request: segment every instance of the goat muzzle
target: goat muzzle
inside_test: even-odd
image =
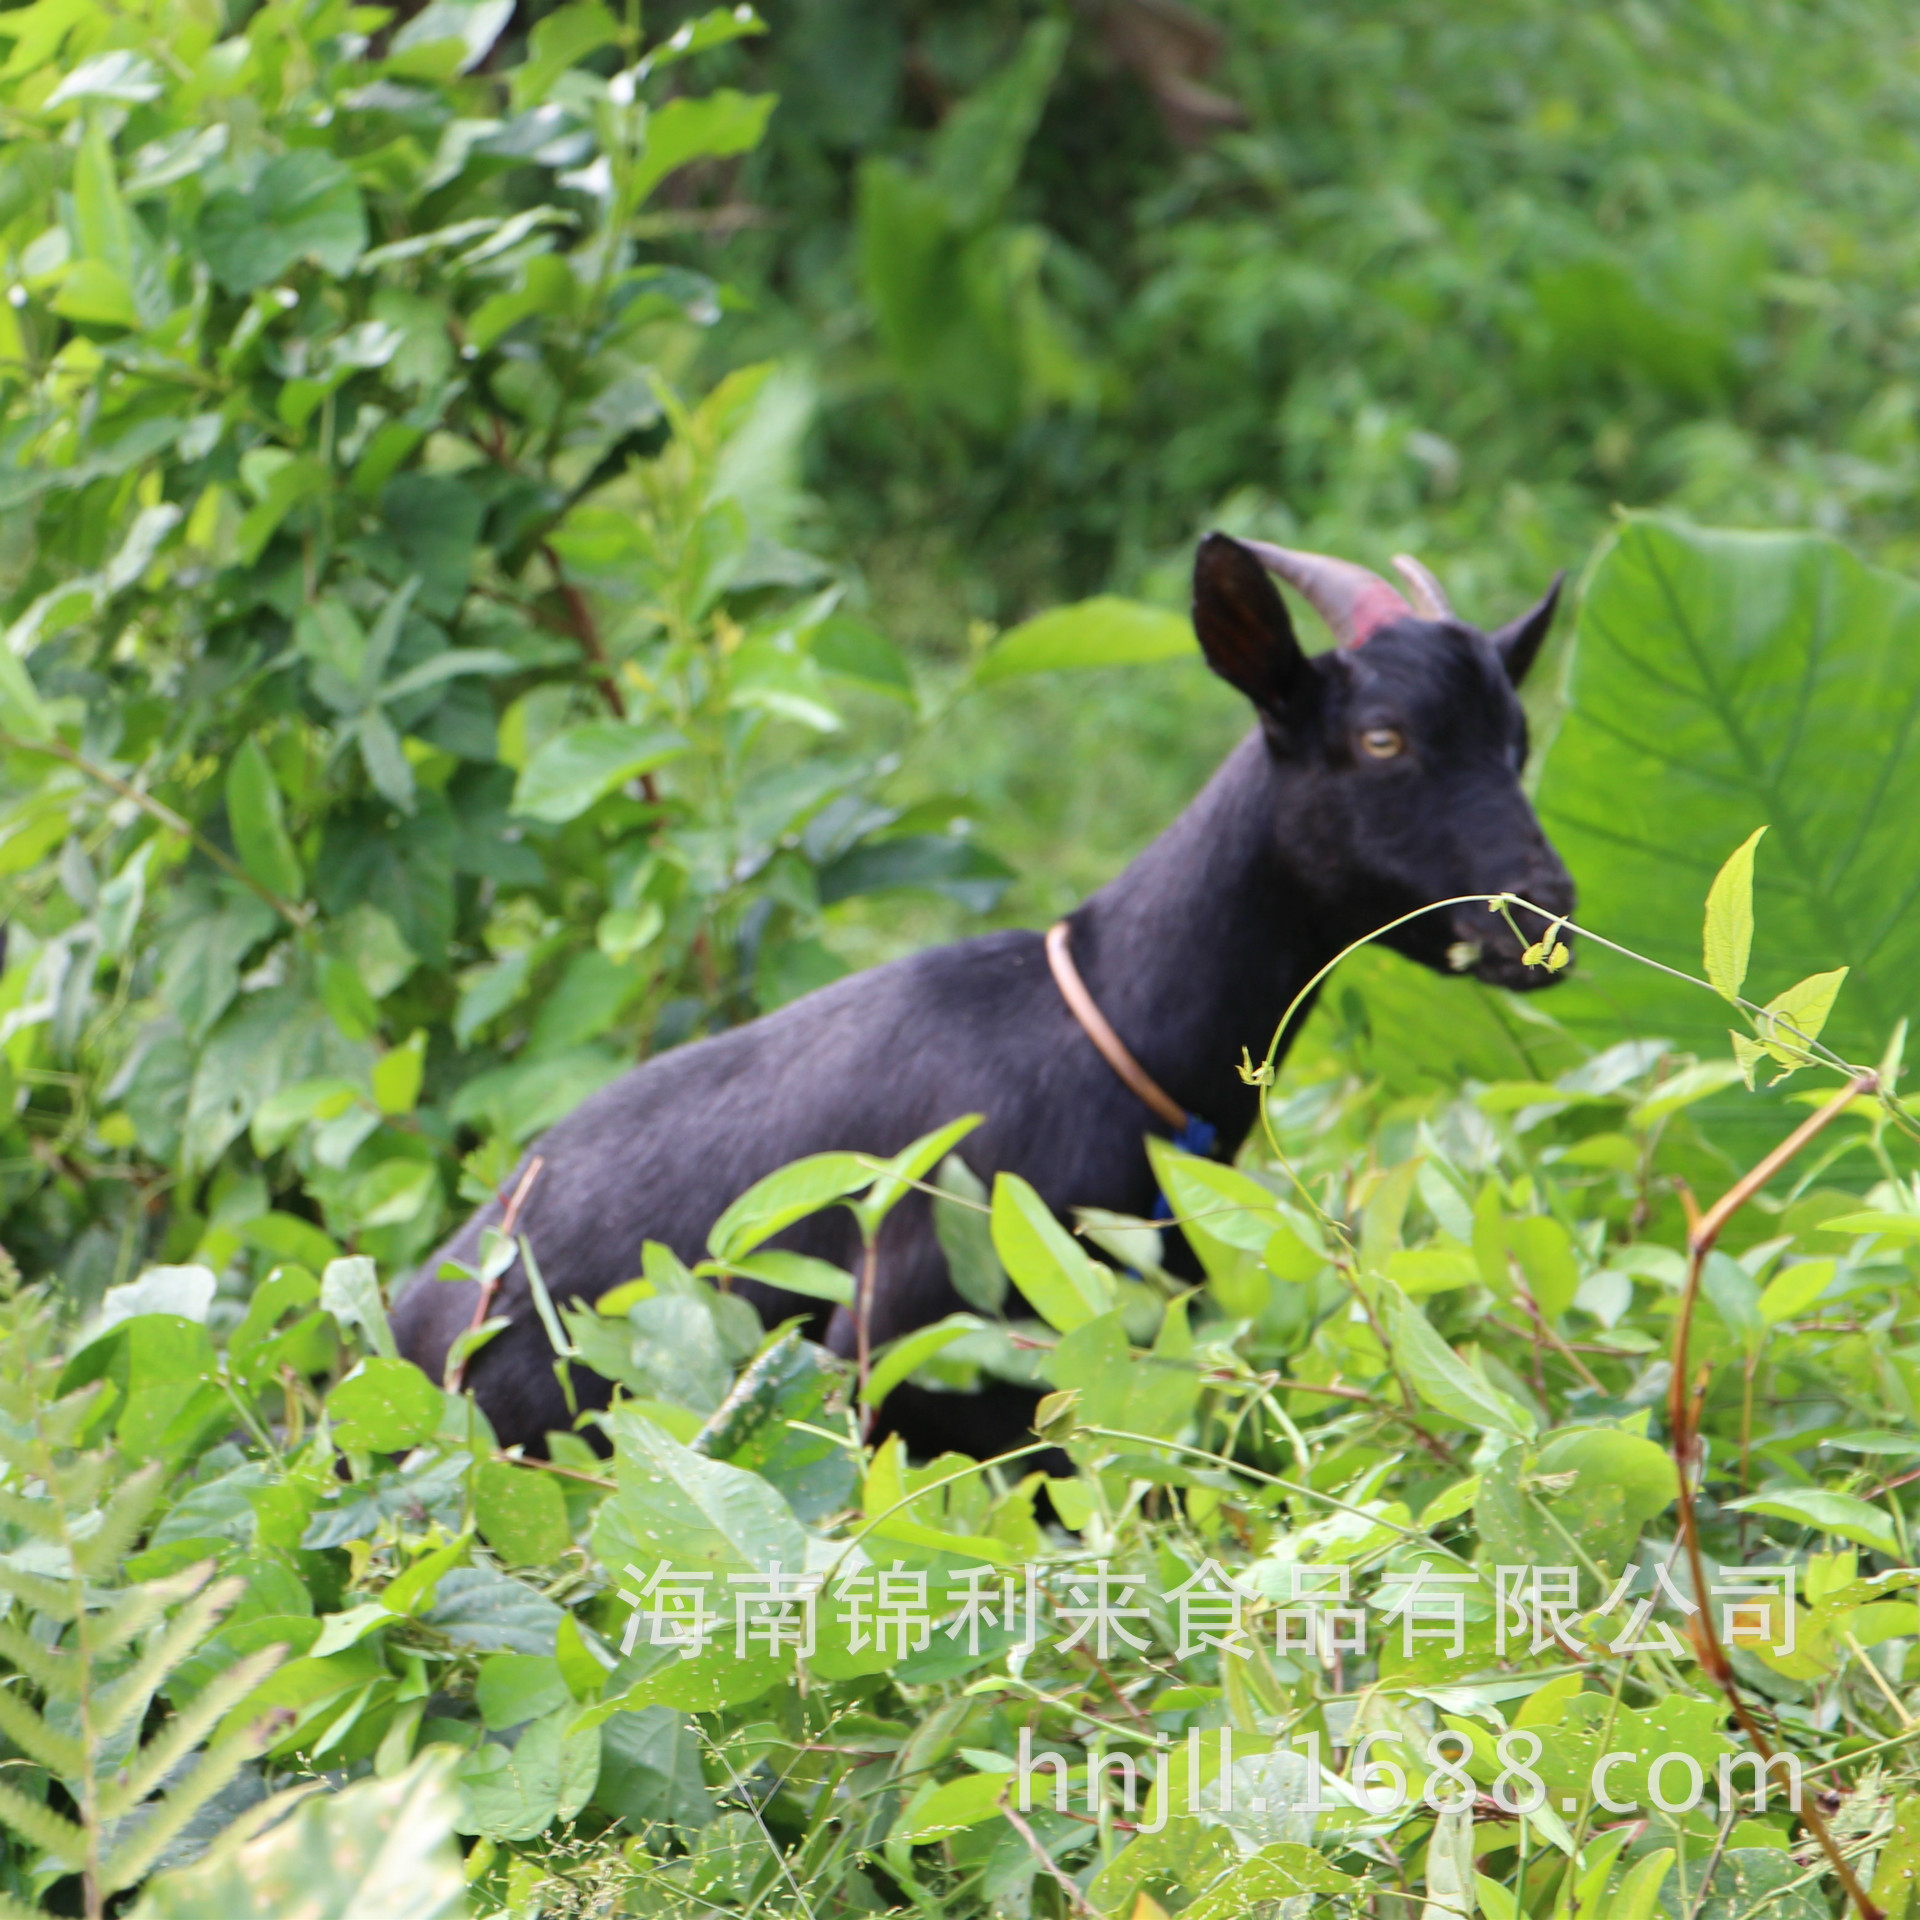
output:
[[[1513,920],[1480,905],[1455,908],[1450,920],[1454,938],[1446,953],[1449,970],[1470,975],[1484,982],[1518,991],[1529,991],[1551,985],[1566,975],[1575,941],[1564,928],[1557,932],[1554,945],[1566,951],[1568,959],[1550,967],[1542,956],[1529,965],[1524,956],[1541,942],[1562,915],[1573,912],[1572,887],[1564,880],[1555,886],[1513,890],[1523,898],[1538,901],[1538,907],[1512,906],[1506,910]]]

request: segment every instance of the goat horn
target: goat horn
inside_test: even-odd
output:
[[[1455,615],[1447,595],[1434,574],[1413,556],[1405,554],[1393,555],[1392,564],[1409,586],[1415,609],[1424,617],[1436,620],[1454,619]]]
[[[1392,585],[1366,567],[1325,556],[1295,551],[1250,539],[1243,543],[1271,572],[1295,588],[1321,616],[1342,646],[1357,647],[1380,626],[1413,614],[1413,607]]]

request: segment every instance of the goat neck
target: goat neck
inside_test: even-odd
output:
[[[1338,949],[1316,930],[1307,896],[1289,878],[1275,832],[1275,782],[1271,755],[1257,730],[1237,747],[1194,801],[1130,866],[1071,915],[1073,958],[1097,1003],[1146,1071],[1177,1101],[1218,1128],[1223,1149],[1238,1145],[1257,1116],[1256,1096],[1237,1072],[1243,1048],[1259,1060],[1291,998]]]

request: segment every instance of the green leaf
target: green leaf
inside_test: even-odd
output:
[[[717,7],[682,21],[667,38],[650,49],[640,66],[647,77],[693,55],[741,38],[767,33],[766,22],[747,4]]]
[[[1869,1210],[1846,1213],[1821,1221],[1819,1232],[1858,1235],[1871,1233],[1897,1238],[1920,1239],[1920,1214],[1897,1213],[1885,1211]]]
[[[421,1443],[437,1432],[446,1402],[441,1391],[418,1367],[406,1360],[376,1357],[362,1361],[328,1396],[327,1407],[337,1443],[345,1450],[357,1452],[399,1452]]]
[[[626,1590],[633,1593],[665,1561],[677,1569],[714,1573],[710,1609],[727,1621],[722,1646],[709,1651],[714,1657],[682,1659],[677,1649],[640,1644],[644,1674],[620,1701],[624,1709],[659,1703],[703,1711],[756,1697],[792,1666],[791,1649],[775,1656],[759,1645],[733,1658],[729,1574],[756,1575],[775,1563],[796,1571],[806,1565],[806,1536],[783,1497],[760,1475],[697,1454],[633,1412],[617,1408],[602,1419],[615,1447],[618,1490],[601,1504],[593,1529],[592,1548],[601,1564],[622,1574]]]
[[[1761,1316],[1769,1326],[1793,1319],[1814,1305],[1832,1284],[1838,1265],[1834,1260],[1809,1260],[1783,1267],[1761,1294],[1758,1305]],[[1913,1221],[1915,1237],[1920,1237],[1920,1218]]]
[[[1708,531],[1664,518],[1630,518],[1591,576],[1568,683],[1569,708],[1546,758],[1537,795],[1542,822],[1581,885],[1581,916],[1613,940],[1688,972],[1700,955],[1685,934],[1714,875],[1711,853],[1749,836],[1756,818],[1770,821],[1752,971],[1771,985],[1847,965],[1847,990],[1822,1038],[1844,1057],[1876,1061],[1899,1018],[1920,1015],[1920,921],[1889,876],[1920,871],[1920,766],[1905,717],[1920,703],[1920,585],[1869,567],[1817,534]],[[1550,1011],[1580,1036],[1608,1044],[1624,1030],[1660,1034],[1700,1058],[1724,1057],[1724,1019],[1707,993],[1587,945],[1576,977],[1552,990]],[[1748,1164],[1780,1136],[1779,1115],[1744,1097],[1695,1108],[1715,1140]]]
[[[1758,844],[1768,828],[1758,827],[1727,859],[1712,883],[1707,899],[1704,935],[1704,961],[1707,978],[1726,1000],[1737,1001],[1747,972],[1754,927],[1752,892],[1754,862]]]
[[[866,1196],[853,1207],[865,1240],[875,1239],[888,1213],[960,1142],[982,1123],[983,1115],[973,1114],[963,1116],[915,1140],[890,1159]]]
[[[130,288],[136,269],[133,219],[120,193],[105,117],[91,116],[73,166],[74,222],[82,259],[102,263]]]
[[[1672,1866],[1675,1856],[1673,1848],[1661,1848],[1644,1856],[1626,1875],[1607,1905],[1604,1920],[1652,1920],[1660,1890]]]
[[[158,99],[165,90],[152,59],[131,49],[117,49],[89,58],[64,76],[45,104],[50,109],[70,101],[97,99],[142,104]]]
[[[934,1181],[944,1194],[933,1202],[934,1226],[952,1284],[962,1299],[981,1313],[999,1317],[1008,1291],[1008,1277],[993,1244],[987,1189],[958,1155],[950,1155],[940,1166]]]
[[[256,505],[243,517],[235,537],[239,558],[249,566],[258,559],[276,530],[297,505],[328,490],[329,477],[323,464],[309,456],[298,456],[274,467]]]
[[[1758,1287],[1743,1266],[1717,1249],[1709,1254],[1703,1269],[1702,1291],[1725,1325],[1750,1355],[1758,1352],[1765,1343],[1768,1324],[1760,1311]]]
[[[708,1249],[715,1259],[724,1263],[739,1259],[799,1220],[870,1186],[875,1177],[874,1169],[853,1153],[831,1152],[803,1157],[756,1183],[724,1210],[708,1233]]]
[[[412,813],[415,801],[415,783],[411,765],[406,756],[397,732],[382,710],[370,706],[359,715],[356,727],[362,761],[369,779],[376,790],[404,813]]]
[[[1019,364],[1012,345],[977,323],[965,276],[964,237],[955,230],[951,209],[938,187],[887,156],[874,156],[863,163],[857,176],[861,281],[889,359],[904,381],[923,398],[940,400],[980,430],[1004,432],[1014,415],[1019,395]]]
[[[230,761],[226,781],[226,805],[236,847],[247,870],[271,891],[288,901],[299,901],[305,884],[300,864],[287,830],[279,788],[257,740],[251,736],[244,739]]]
[[[979,1331],[987,1324],[974,1314],[954,1313],[883,1348],[860,1395],[862,1405],[878,1407],[892,1390],[965,1333]]]
[[[808,650],[826,673],[856,683],[887,696],[911,702],[914,695],[913,677],[904,656],[892,641],[872,627],[838,613],[821,622],[807,637]]]
[[[396,1155],[380,1160],[354,1179],[342,1211],[360,1231],[401,1224],[417,1218],[427,1208],[437,1187],[437,1171],[431,1162],[406,1155]]]
[[[928,1786],[917,1792],[901,1812],[888,1835],[888,1842],[914,1846],[931,1844],[999,1815],[1001,1801],[1014,1781],[1011,1773],[974,1773],[952,1781]]]
[[[1679,1491],[1672,1460],[1665,1448],[1641,1435],[1606,1426],[1563,1429],[1544,1438],[1536,1470],[1542,1479],[1574,1474],[1574,1483],[1554,1496],[1556,1514],[1596,1560],[1616,1570],[1625,1564],[1642,1527],[1672,1505]]]
[[[1112,596],[1100,596],[1044,613],[1011,629],[982,657],[975,671],[976,683],[987,684],[1047,671],[1150,663],[1198,654],[1190,618],[1183,612]]]
[[[494,1461],[481,1463],[474,1476],[474,1514],[482,1535],[509,1566],[546,1567],[561,1559],[573,1542],[564,1495],[554,1477],[541,1469]]]
[[[482,1651],[504,1650],[538,1654],[553,1654],[563,1611],[536,1588],[486,1565],[456,1566],[439,1580],[435,1603],[423,1622],[458,1645]]]
[[[610,1716],[602,1727],[601,1769],[593,1803],[639,1833],[654,1823],[671,1822],[690,1829],[709,1825],[715,1812],[701,1768],[702,1744],[697,1728],[686,1716],[664,1707],[646,1707],[637,1712],[620,1711]]]
[[[1162,1332],[1174,1336],[1170,1342],[1157,1341],[1152,1355],[1135,1354],[1127,1335],[1123,1312],[1109,1311],[1063,1335],[1054,1352],[1050,1372],[1057,1389],[1079,1392],[1078,1417],[1081,1424],[1113,1428],[1139,1434],[1175,1436],[1191,1415],[1199,1397],[1199,1380],[1192,1363],[1183,1305],[1169,1310]]]
[[[1900,1549],[1891,1523],[1883,1510],[1850,1495],[1816,1487],[1791,1487],[1775,1489],[1723,1503],[1731,1511],[1749,1511],[1791,1521],[1895,1556]]]
[[[557,1657],[500,1651],[482,1662],[474,1695],[484,1724],[490,1731],[504,1731],[568,1706],[573,1697]]]
[[[1184,1232],[1189,1225],[1201,1235],[1242,1251],[1261,1254],[1287,1224],[1272,1190],[1234,1168],[1180,1150],[1155,1136],[1147,1142],[1148,1156]]]
[[[931,145],[932,180],[957,225],[975,226],[992,219],[1010,194],[1051,90],[1069,39],[1066,20],[1043,17],[1028,28],[1016,53],[981,86],[944,116]]]
[[[228,190],[212,195],[200,214],[199,243],[211,271],[228,293],[243,294],[277,279],[298,262],[308,258],[333,275],[347,272],[367,244],[366,219],[360,193],[348,168],[331,153],[319,147],[300,147],[270,159],[247,194]]]
[[[1559,1221],[1545,1214],[1510,1220],[1506,1226],[1507,1243],[1520,1264],[1534,1298],[1549,1317],[1557,1317],[1570,1309],[1580,1284],[1580,1271],[1572,1239]]]
[[[393,1360],[397,1354],[374,1262],[365,1256],[350,1256],[331,1261],[323,1271],[319,1301],[321,1309],[333,1315],[343,1329],[357,1328],[376,1354]]]
[[[466,1910],[465,1875],[453,1832],[459,1802],[451,1781],[457,1755],[443,1747],[428,1750],[407,1771],[388,1779],[371,1778],[310,1798],[266,1834],[217,1845],[192,1865],[158,1875],[144,1888],[131,1920],[277,1920],[296,1910],[317,1920],[344,1920],[376,1912],[407,1915],[407,1920],[454,1920]]]
[[[1232,1920],[1285,1899],[1336,1894],[1355,1887],[1355,1881],[1332,1866],[1316,1848],[1293,1842],[1273,1842],[1240,1861],[1233,1871],[1184,1910],[1196,1920]]]
[[[1524,1407],[1491,1385],[1462,1361],[1434,1330],[1422,1312],[1398,1288],[1387,1282],[1382,1289],[1388,1329],[1396,1360],[1421,1398],[1438,1410],[1479,1430],[1502,1432],[1514,1438],[1530,1438],[1538,1423]]]
[[[610,11],[597,0],[578,0],[545,16],[532,27],[527,60],[510,74],[511,98],[515,111],[526,111],[543,105],[554,81],[586,55],[618,40],[620,27]]]
[[[666,763],[688,749],[685,739],[671,729],[633,725],[616,721],[593,721],[566,728],[544,743],[521,771],[513,794],[512,811],[523,816],[557,824],[572,820],[627,781]]]
[[[1113,1308],[1111,1280],[1058,1221],[1035,1190],[1016,1174],[997,1173],[992,1194],[991,1232],[994,1246],[1012,1281],[1035,1311],[1055,1330],[1065,1334]]]
[[[384,1587],[377,1602],[389,1613],[398,1617],[415,1616],[433,1604],[442,1578],[469,1560],[473,1531],[468,1527],[451,1540],[420,1555]]]
[[[26,666],[8,647],[0,647],[0,729],[24,741],[45,741],[53,732],[52,721]]]
[[[96,1314],[89,1320],[84,1337],[76,1340],[75,1351],[119,1324],[146,1314],[169,1314],[201,1323],[206,1321],[218,1285],[217,1276],[203,1263],[154,1265],[126,1284],[107,1288]]]
[[[458,1777],[464,1800],[459,1829],[504,1842],[532,1839],[556,1820],[571,1819],[591,1798],[598,1775],[600,1739],[597,1727],[575,1728],[576,1709],[570,1704],[529,1724],[512,1747],[492,1742],[482,1744],[461,1763]]]
[[[404,1044],[390,1049],[375,1063],[372,1073],[372,1090],[381,1112],[391,1115],[409,1115],[416,1106],[424,1073],[428,1036],[425,1029],[417,1029]]]
[[[1632,1109],[1628,1117],[1628,1126],[1638,1129],[1650,1128],[1656,1121],[1740,1082],[1743,1077],[1737,1065],[1721,1060],[1707,1060],[1687,1068],[1665,1080]]]
[[[64,277],[51,305],[63,317],[86,324],[134,329],[140,325],[140,315],[131,286],[125,276],[101,260],[84,259],[76,262]]]
[[[228,1008],[238,989],[240,970],[248,954],[282,924],[272,910],[254,891],[221,881],[211,887],[179,886],[162,933],[158,952],[161,996],[179,1017],[190,1038],[200,1039]]]
[[[706,1299],[689,1292],[633,1299],[621,1316],[570,1308],[565,1317],[584,1363],[646,1401],[683,1406],[709,1416],[727,1395],[732,1372]]]
[[[826,1261],[782,1250],[767,1250],[736,1258],[724,1264],[722,1270],[809,1298],[819,1299],[850,1306],[855,1298],[854,1276]]]
[[[570,264],[562,256],[541,255],[528,262],[517,287],[492,296],[475,309],[468,322],[468,338],[479,351],[487,351],[515,327],[536,316],[566,314],[576,309],[581,291]]]
[[[672,171],[695,160],[726,157],[746,152],[759,144],[776,99],[772,94],[749,96],[724,87],[703,97],[677,96],[649,114],[646,129],[646,144],[629,189],[633,204],[641,205],[656,185]]]
[[[1849,968],[1842,968],[1809,976],[1768,1002],[1762,1015],[1756,1021],[1756,1030],[1762,1044],[1775,1059],[1788,1066],[1812,1063],[1813,1056],[1806,1046],[1820,1037]]]
[[[464,1049],[482,1029],[518,1002],[529,984],[534,952],[528,948],[514,948],[487,964],[461,976],[461,995],[453,1019],[453,1034],[458,1045]]]
[[[1895,1805],[1891,1836],[1876,1862],[1870,1892],[1875,1902],[1882,1907],[1886,1920],[1908,1920],[1913,1911],[1913,1897],[1916,1885],[1920,1885],[1920,1796],[1903,1793]]]
[[[513,16],[512,0],[429,0],[429,4],[411,16],[393,37],[389,53],[389,68],[397,74],[442,80],[470,70],[483,60]]]
[[[922,889],[944,895],[977,912],[991,911],[1005,893],[1013,872],[991,852],[971,839],[943,834],[898,834],[861,842],[821,867],[817,878],[821,904],[830,905],[855,896],[898,889]]]

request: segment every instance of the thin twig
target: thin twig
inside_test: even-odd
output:
[[[1009,1792],[1000,1796],[999,1809],[1021,1836],[1039,1863],[1063,1889],[1072,1907],[1090,1920],[1103,1920],[1081,1889],[1059,1866],[1040,1841],[1031,1826],[1012,1805]]]
[[[549,541],[540,546],[566,608],[573,633],[593,667],[595,676],[610,709],[621,721],[629,717],[625,695],[601,637],[590,604],[581,588],[567,578],[561,560]],[[658,804],[659,794],[651,772],[639,775],[642,790],[648,802]]]
[[[1084,1655],[1117,1701],[1150,1737],[1155,1730],[1149,1717],[1119,1683],[1103,1660],[1089,1648],[1083,1645],[1077,1650]]]
[[[864,1248],[856,1316],[858,1394],[863,1408],[862,1423],[862,1439],[870,1438],[878,1415],[878,1408],[867,1404],[866,1398],[872,1360],[871,1331],[871,1308],[877,1277],[877,1235]]]
[[[549,1473],[608,1491],[617,1490],[617,1482],[613,1479],[546,1459],[528,1457],[497,1448],[493,1457],[496,1462],[524,1467]]]
[[[1518,1297],[1533,1322],[1536,1357],[1539,1343],[1543,1339],[1566,1359],[1587,1386],[1602,1391],[1602,1384],[1581,1359],[1573,1348],[1552,1325],[1526,1280],[1517,1260],[1509,1255],[1510,1274]]]
[[[1737,1816],[1737,1801],[1731,1801],[1723,1815],[1715,1841],[1699,1884],[1699,1890],[1687,1913],[1687,1920],[1699,1920],[1710,1890],[1712,1881],[1725,1850]]]
[[[1920,1479],[1920,1467],[1885,1481],[1882,1485],[1859,1497],[1870,1503],[1876,1501],[1887,1493]]]
[[[0,748],[55,757],[140,808],[170,831],[180,835],[228,875],[251,890],[298,931],[311,922],[311,908],[285,900],[163,802],[85,756],[57,738],[35,741],[0,731]]]
[[[1903,1727],[1911,1729],[1916,1725],[1914,1716],[1892,1687],[1882,1670],[1873,1662],[1852,1631],[1848,1629],[1843,1636],[1848,1647],[1859,1661],[1882,1696],[1893,1709]]]
[[[513,1240],[519,1214],[544,1166],[544,1158],[536,1154],[530,1161],[506,1207],[500,1230],[509,1241]],[[470,1335],[484,1325],[507,1273],[514,1263],[510,1259],[502,1270],[481,1283],[473,1314],[465,1331]],[[448,1374],[448,1389],[456,1393],[463,1390],[471,1351],[462,1354]]]
[[[1761,1761],[1763,1779],[1776,1754],[1744,1700],[1713,1620],[1695,1510],[1695,1403],[1688,1380],[1688,1342],[1705,1264],[1727,1220],[1860,1096],[1878,1091],[1878,1075],[1870,1071],[1859,1074],[1837,1095],[1771,1151],[1690,1226],[1688,1274],[1676,1320],[1669,1399],[1671,1443],[1678,1484],[1680,1527],[1698,1609],[1689,1627],[1702,1666],[1725,1694],[1733,1715]],[[1883,1912],[1863,1887],[1814,1802],[1806,1801],[1799,1810],[1801,1819],[1813,1833],[1862,1920],[1884,1920]]]
[[[1457,1464],[1456,1456],[1439,1437],[1431,1433],[1410,1413],[1361,1390],[1341,1385],[1311,1383],[1285,1377],[1275,1383],[1279,1390],[1315,1394],[1349,1401],[1400,1421],[1410,1428],[1415,1438],[1443,1465],[1452,1466]]]
[[[1157,1436],[1097,1425],[1085,1425],[1075,1431],[1080,1435],[1127,1442],[1144,1448],[1165,1450],[1204,1459],[1225,1470],[1357,1517],[1383,1530],[1437,1549],[1465,1566],[1465,1556],[1431,1538],[1427,1530],[1393,1521],[1381,1514],[1371,1513],[1322,1490],[1275,1475],[1201,1447]]]

